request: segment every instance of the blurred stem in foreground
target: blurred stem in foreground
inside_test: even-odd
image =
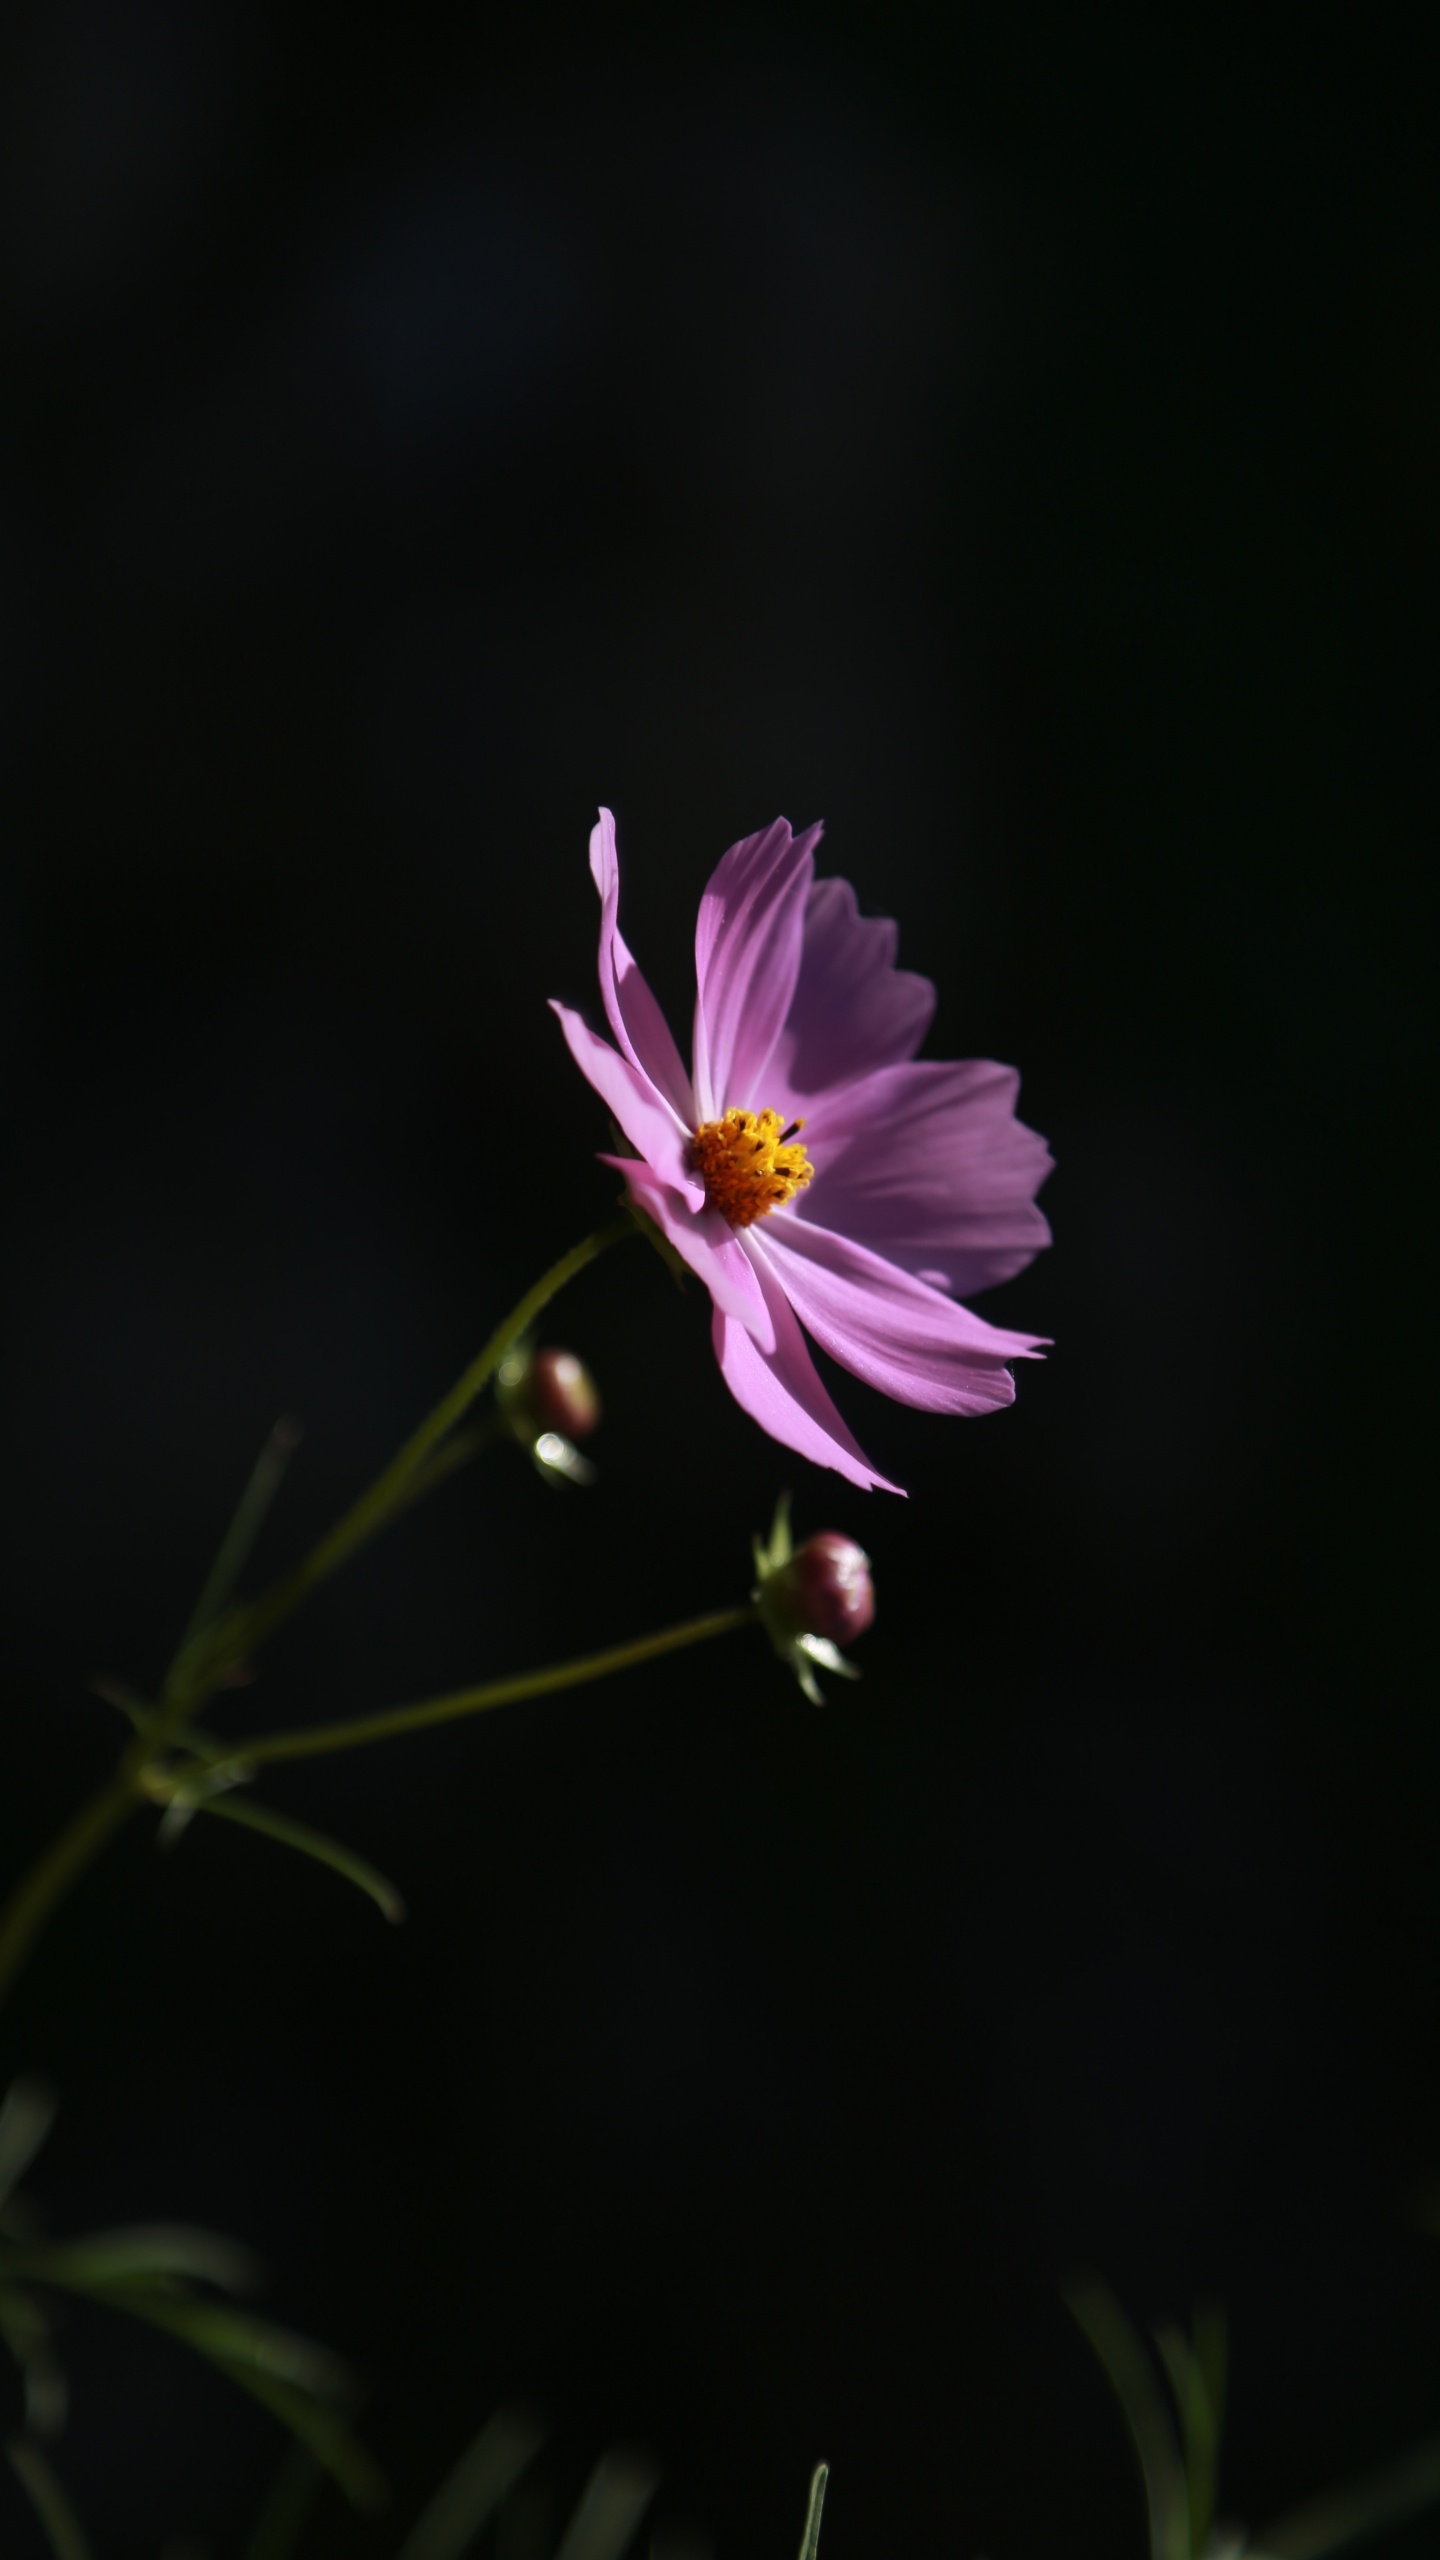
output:
[[[10,2465],[25,2488],[46,2535],[54,2560],[91,2560],[89,2544],[60,2483],[37,2447],[23,2441],[12,2442],[6,2448]]]
[[[558,1260],[516,1305],[461,1376],[374,1482],[296,1567],[247,1608],[228,1612],[223,1605],[282,1468],[289,1442],[272,1437],[241,1502],[162,1688],[159,1705],[136,1716],[137,1729],[109,1782],[85,1803],[22,1878],[0,1914],[0,2002],[5,1997],[49,1919],[72,1887],[138,1806],[155,1798],[157,1769],[195,1709],[296,1610],[311,1591],[450,1469],[439,1464],[443,1449],[511,1349],[564,1286],[611,1245],[641,1231],[628,1208],[623,1208]],[[535,1674],[538,1685],[510,1684],[510,1695],[541,1694],[544,1687],[602,1675],[565,1666],[552,1681]],[[606,1670],[645,1656],[622,1648],[603,1662]],[[397,1712],[421,1723],[442,1719],[413,1709]]]

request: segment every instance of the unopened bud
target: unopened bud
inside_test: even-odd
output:
[[[534,1352],[522,1341],[502,1361],[496,1377],[496,1395],[500,1418],[510,1433],[528,1451],[541,1474],[551,1481],[561,1478],[581,1485],[593,1482],[596,1470],[575,1444],[595,1430],[602,1414],[599,1393],[587,1368],[572,1352],[552,1348]]]
[[[856,1542],[836,1532],[817,1532],[796,1551],[791,1544],[787,1501],[781,1501],[767,1546],[756,1542],[756,1607],[777,1652],[793,1671],[806,1695],[818,1704],[822,1698],[814,1676],[814,1664],[850,1678],[858,1676],[837,1649],[862,1634],[874,1620],[874,1595],[868,1557]]]
[[[601,1403],[593,1376],[575,1354],[566,1350],[551,1348],[538,1351],[530,1364],[525,1389],[530,1410],[540,1430],[557,1433],[572,1441],[584,1440],[596,1429],[601,1417]]]
[[[865,1631],[873,1623],[875,1602],[868,1557],[856,1542],[836,1532],[819,1532],[805,1541],[770,1584],[771,1606],[783,1606],[793,1619],[794,1632],[815,1636],[844,1647]]]

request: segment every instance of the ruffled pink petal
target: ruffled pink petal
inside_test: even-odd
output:
[[[1013,1402],[1014,1386],[1005,1362],[1036,1355],[1042,1346],[1035,1338],[1000,1330],[852,1241],[790,1216],[768,1220],[764,1239],[751,1236],[751,1256],[770,1268],[804,1326],[837,1362],[894,1399],[933,1411],[976,1414]]]
[[[551,1000],[573,1058],[622,1130],[650,1166],[681,1195],[688,1207],[697,1213],[705,1204],[704,1186],[688,1162],[688,1133],[669,1102],[657,1092],[645,1073],[591,1031],[580,1016],[556,1000]]]
[[[717,1309],[744,1329],[765,1354],[774,1350],[774,1325],[760,1281],[734,1230],[718,1211],[706,1206],[696,1216],[678,1199],[668,1177],[646,1164],[607,1154],[599,1159],[624,1177],[633,1202],[653,1219],[663,1234],[708,1289]]]
[[[1053,1166],[1045,1141],[1014,1116],[1019,1080],[1015,1070],[987,1061],[910,1063],[889,1067],[818,1099],[806,1117],[805,1142],[816,1178],[794,1205],[794,1217],[854,1239],[907,1270],[965,1297],[1012,1276],[1049,1242],[1049,1227],[1033,1196]]]
[[[599,977],[603,1002],[612,1031],[625,1057],[648,1077],[686,1125],[693,1126],[696,1118],[690,1081],[665,1018],[618,929],[619,873],[614,820],[610,811],[602,808],[590,839],[590,867],[603,904],[599,951]]]
[[[782,819],[763,832],[731,847],[715,871],[701,899],[696,934],[697,992],[694,1047],[695,1099],[700,1120],[712,1120],[731,1107],[763,1108],[767,1098],[756,1090],[792,1001],[800,960],[805,904],[813,872],[813,850],[821,831],[817,825],[796,837]]]
[[[894,968],[898,929],[889,919],[860,917],[851,884],[833,877],[812,884],[806,905],[801,960],[793,998],[766,1070],[767,1101],[787,1118],[809,1111],[816,1095],[914,1055],[934,1013],[935,989],[927,978]]]
[[[873,1469],[844,1423],[819,1378],[784,1293],[766,1264],[751,1253],[774,1329],[774,1350],[767,1355],[742,1327],[728,1320],[717,1305],[713,1323],[714,1348],[725,1380],[738,1403],[772,1437],[817,1464],[834,1469],[861,1488],[904,1492]]]

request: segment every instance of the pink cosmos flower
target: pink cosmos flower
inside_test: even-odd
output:
[[[1045,1143],[1013,1116],[1018,1074],[994,1063],[916,1061],[935,1001],[929,981],[895,968],[896,926],[861,916],[848,883],[812,876],[819,825],[795,836],[784,820],[731,847],[699,904],[693,1074],[686,1072],[670,1029],[618,930],[619,873],[613,817],[602,809],[589,849],[602,907],[598,977],[615,1048],[559,1002],[554,1005],[574,1059],[638,1154],[602,1157],[712,1295],[714,1348],[731,1393],[773,1438],[863,1486],[898,1491],[866,1459],[816,1373],[801,1326],[842,1366],[901,1402],[947,1413],[978,1414],[1014,1400],[1009,1361],[1038,1354],[1037,1339],[993,1327],[954,1300],[1017,1273],[1050,1238],[1033,1196],[1052,1165]]]

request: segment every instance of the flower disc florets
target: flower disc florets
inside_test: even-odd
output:
[[[690,1150],[691,1161],[705,1183],[707,1198],[732,1227],[745,1228],[789,1199],[812,1180],[814,1169],[802,1145],[793,1142],[805,1122],[797,1119],[786,1126],[780,1113],[768,1107],[757,1114],[741,1108],[730,1108],[720,1120],[704,1122],[695,1131]]]

